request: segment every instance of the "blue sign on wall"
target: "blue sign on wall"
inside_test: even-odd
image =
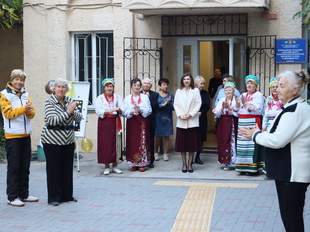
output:
[[[276,63],[281,64],[287,64],[306,63],[307,61],[307,43],[305,39],[277,39],[276,42]]]

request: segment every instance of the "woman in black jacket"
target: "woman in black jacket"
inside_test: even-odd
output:
[[[197,76],[195,79],[195,84],[198,89],[199,89],[202,103],[201,106],[200,110],[199,123],[200,146],[200,150],[196,152],[195,163],[199,164],[203,164],[203,162],[200,158],[200,155],[202,148],[203,143],[207,140],[208,121],[207,117],[207,113],[210,108],[211,100],[210,102],[210,97],[208,91],[204,90],[205,84],[205,79],[201,76]]]

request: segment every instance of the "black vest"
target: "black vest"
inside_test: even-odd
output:
[[[258,145],[258,147],[264,155],[266,168],[267,176],[275,180],[289,182],[291,177],[291,147],[290,143],[285,146],[285,147],[278,149],[274,149]],[[278,116],[275,120],[275,121],[269,133],[274,133],[276,130],[280,120],[283,115],[284,114],[288,112],[295,112],[297,105],[297,103],[284,108],[283,110]]]

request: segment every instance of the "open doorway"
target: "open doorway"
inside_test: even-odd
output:
[[[198,69],[199,74],[203,76],[206,80],[206,89],[208,89],[210,79],[214,76],[214,70],[218,68],[222,70],[222,75],[229,73],[229,40],[224,40],[222,41],[199,41],[199,71]],[[204,147],[213,148],[217,147],[215,132],[215,119],[212,113],[212,106],[208,114],[208,130],[207,141],[204,145]]]

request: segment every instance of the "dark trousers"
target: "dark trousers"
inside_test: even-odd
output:
[[[154,152],[155,148],[155,122],[154,122],[155,120],[151,118],[149,118],[150,122],[150,164],[153,164],[155,160]]]
[[[29,190],[29,181],[31,153],[31,141],[30,136],[26,138],[7,139],[5,145],[7,156],[7,196],[9,201],[12,201],[17,198],[24,199],[28,198]]]
[[[43,147],[46,158],[47,187],[48,197],[48,203],[53,202],[62,202],[71,201],[73,198],[73,161],[75,145],[73,144],[65,145],[61,145],[45,144],[44,142]]]
[[[286,232],[304,232],[303,212],[305,201],[305,195],[307,188],[309,184],[307,183],[286,182],[280,181],[276,181],[276,186],[279,204],[281,216]]]

